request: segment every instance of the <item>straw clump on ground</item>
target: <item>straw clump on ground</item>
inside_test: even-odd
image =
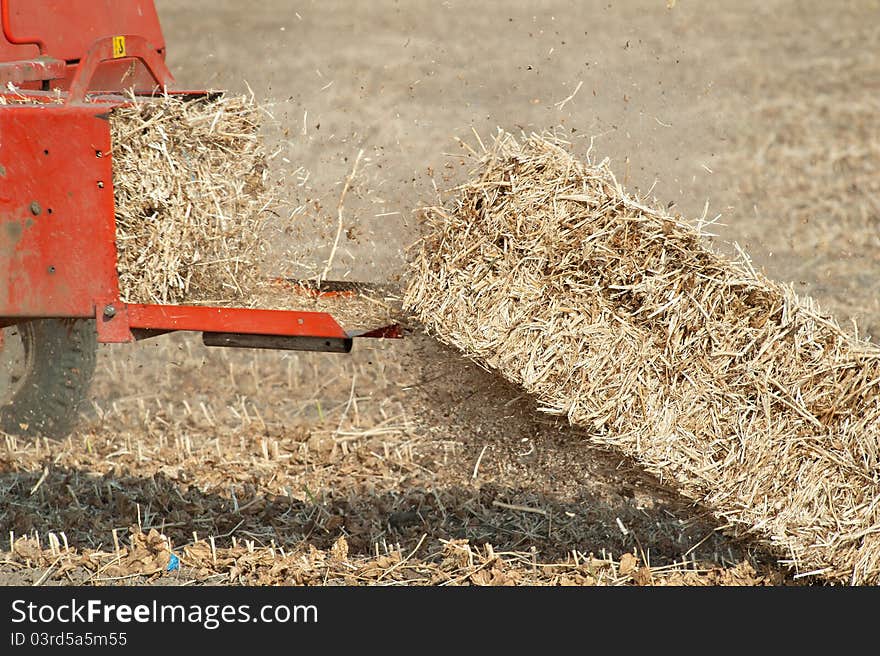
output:
[[[880,349],[843,330],[810,300],[756,272],[745,257],[735,261],[714,251],[693,225],[625,192],[605,162],[578,161],[560,141],[536,135],[519,142],[503,132],[479,159],[470,179],[445,206],[425,209],[427,232],[415,253],[405,303],[434,335],[531,392],[543,408],[593,432],[595,441],[615,447],[708,508],[737,534],[749,534],[771,547],[795,572],[854,583],[880,583]]]
[[[123,301],[149,303],[241,303],[249,300],[250,290],[257,284],[254,263],[264,246],[259,229],[273,201],[267,178],[267,155],[260,135],[261,109],[251,96],[222,96],[190,100],[174,96],[162,96],[114,109],[111,119],[114,195],[116,206],[118,269],[121,294]]]

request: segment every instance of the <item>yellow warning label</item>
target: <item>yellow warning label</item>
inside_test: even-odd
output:
[[[126,40],[125,36],[113,36],[113,57],[117,58],[126,57]]]

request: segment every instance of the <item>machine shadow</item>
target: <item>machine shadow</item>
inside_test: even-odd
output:
[[[208,493],[159,473],[149,476],[127,475],[97,475],[74,468],[49,466],[47,474],[42,471],[0,471],[0,492],[4,500],[0,523],[1,535],[21,537],[63,532],[70,545],[81,549],[112,550],[114,529],[123,538],[130,528],[158,529],[178,547],[192,542],[194,531],[202,539],[215,535],[218,546],[229,546],[232,536],[261,545],[275,544],[291,550],[306,543],[320,549],[329,549],[340,536],[346,536],[350,555],[374,556],[378,545],[411,550],[422,542],[421,558],[443,548],[439,540],[466,539],[476,545],[491,544],[495,551],[530,551],[538,562],[563,562],[573,551],[618,557],[627,551],[649,556],[652,566],[680,562],[683,556],[704,564],[726,566],[747,559],[756,566],[770,567],[773,558],[721,533],[709,520],[672,503],[659,503],[650,508],[636,508],[626,502],[614,503],[588,492],[566,501],[528,489],[488,484],[480,487],[450,486],[435,489],[413,488],[392,492],[315,490],[311,500],[256,492],[252,497]]]

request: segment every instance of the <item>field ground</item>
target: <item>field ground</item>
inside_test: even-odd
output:
[[[497,129],[565,131],[577,151],[608,157],[626,186],[648,190],[689,217],[718,218],[719,243],[735,241],[773,278],[790,282],[865,335],[880,334],[878,235],[880,184],[880,2],[787,2],[642,2],[260,2],[158,0],[171,66],[182,86],[248,90],[271,104],[266,138],[279,150],[273,162],[287,206],[271,226],[275,248],[262,263],[268,274],[306,275],[322,268],[334,237],[339,190],[361,149],[364,163],[345,209],[347,234],[334,261],[334,276],[404,284],[404,248],[418,237],[417,210],[462,176],[449,156]],[[190,336],[165,336],[134,346],[104,348],[82,428],[62,444],[8,439],[0,449],[0,583],[436,583],[563,583],[798,584],[811,582],[775,565],[774,558],[619,457],[591,446],[588,436],[536,411],[532,400],[417,331],[405,341],[358,345],[350,356],[211,350]],[[182,560],[180,570],[165,574],[169,545]]]

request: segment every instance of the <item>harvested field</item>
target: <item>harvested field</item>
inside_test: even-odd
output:
[[[773,2],[666,2],[542,3],[540,12],[526,3],[437,4],[428,15],[421,3],[260,3],[158,0],[171,69],[183,88],[228,88],[232,96],[252,92],[269,110],[262,129],[281,206],[262,225],[268,248],[257,263],[260,273],[280,279],[322,274],[337,242],[328,278],[406,285],[404,249],[420,236],[415,210],[452,197],[446,191],[467,180],[466,148],[479,133],[556,130],[579,155],[608,156],[621,184],[633,192],[676,202],[669,213],[714,219],[715,247],[738,241],[759,273],[813,298],[848,331],[854,319],[863,337],[880,335],[878,209],[871,193],[876,175],[880,113],[872,110],[880,77],[875,3]],[[595,443],[594,434],[545,413],[520,389],[417,331],[401,342],[358,344],[350,356],[205,349],[196,335],[170,335],[100,350],[99,369],[81,429],[62,444],[2,442],[0,455],[0,579],[3,583],[96,584],[354,583],[358,584],[617,583],[825,585],[827,580],[780,562],[779,555],[621,453]],[[181,569],[161,572],[169,540]],[[339,198],[351,176],[340,223]]]

